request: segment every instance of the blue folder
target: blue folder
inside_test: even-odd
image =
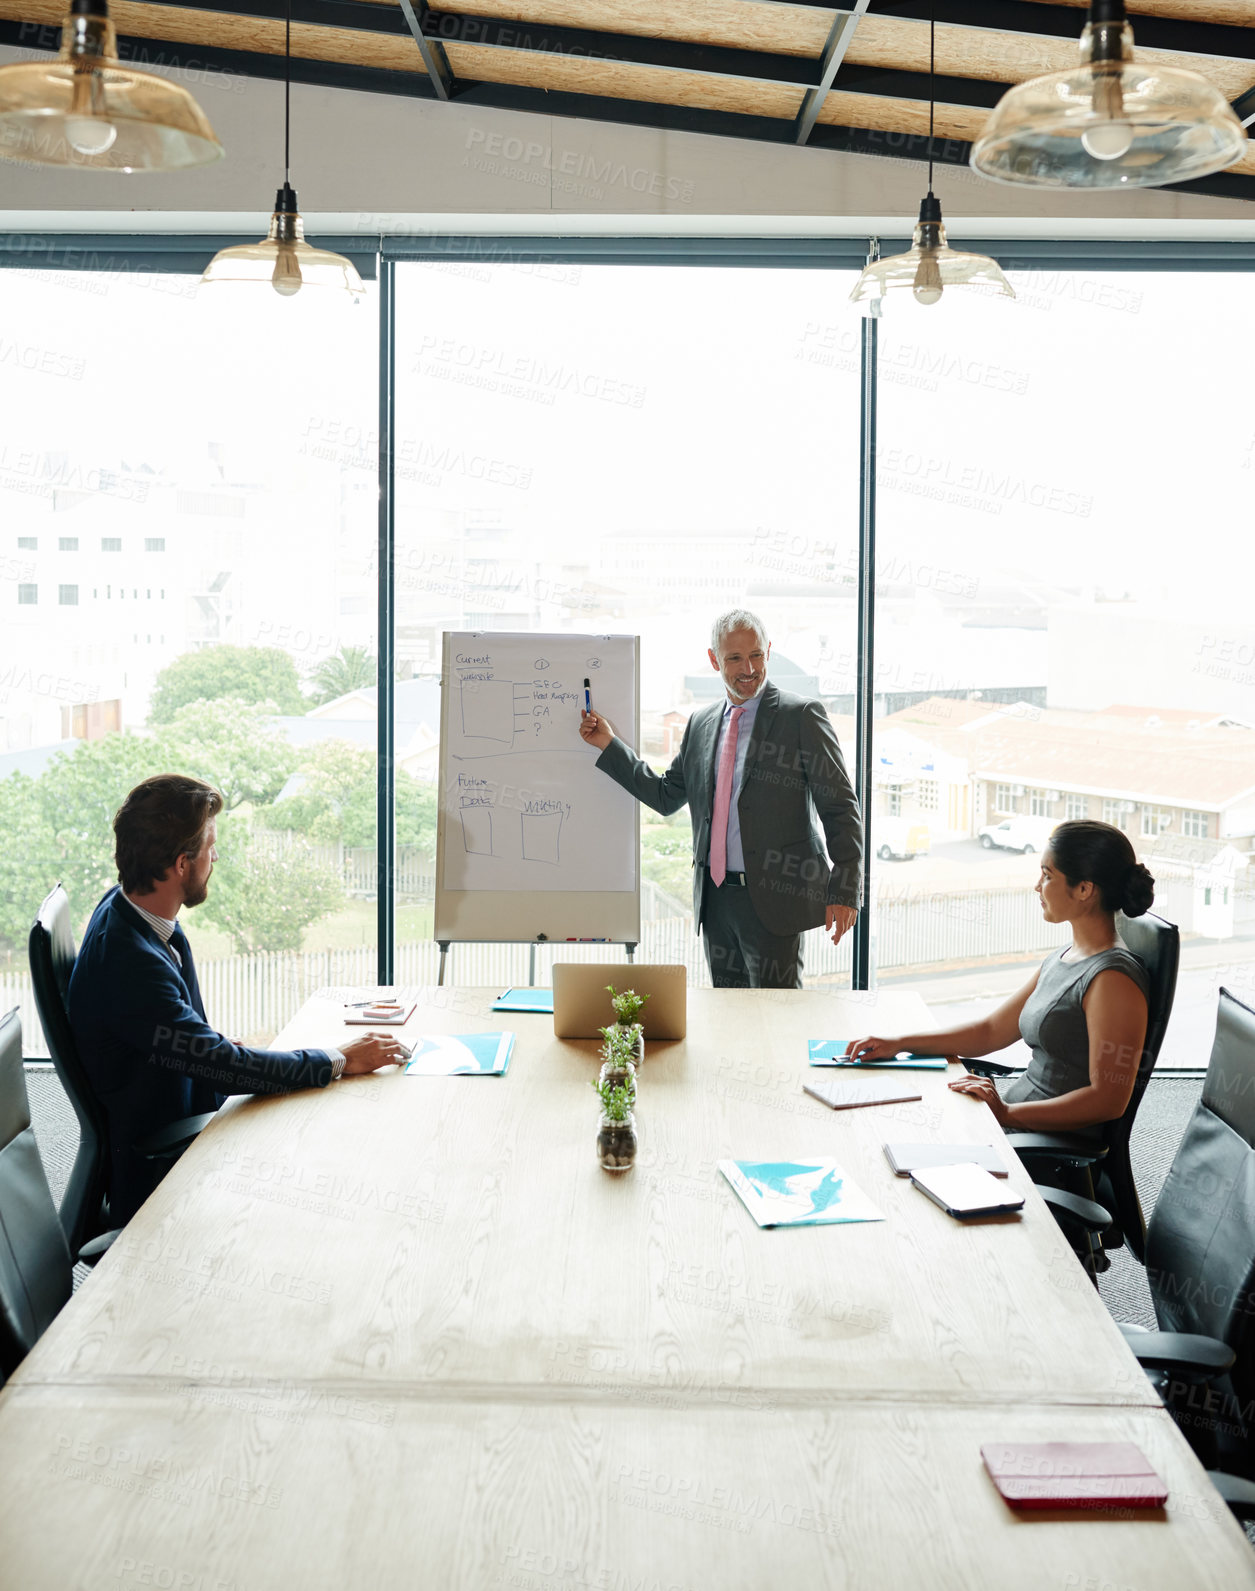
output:
[[[504,1012],[553,1014],[553,992],[551,988],[536,988],[521,987],[506,989],[491,1008],[495,1012]]]
[[[839,1066],[864,1067],[870,1070],[890,1071],[903,1070],[946,1070],[947,1063],[944,1056],[908,1051],[899,1052],[895,1057],[883,1060],[864,1061],[847,1058],[844,1054],[851,1040],[808,1040],[809,1065],[832,1067]]]

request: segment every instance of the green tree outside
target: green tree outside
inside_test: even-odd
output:
[[[0,850],[0,943],[17,950],[24,946],[40,902],[61,876],[60,859],[55,837],[39,799],[37,781],[16,773],[0,782],[0,832],[5,838]]]
[[[181,655],[158,674],[149,707],[149,725],[159,725],[171,722],[180,709],[194,702],[232,698],[249,703],[272,702],[277,713],[302,716],[311,704],[301,693],[295,664],[289,654],[277,648],[243,647],[222,644]]]
[[[227,698],[192,703],[180,709],[161,734],[169,765],[215,785],[222,794],[228,813],[246,804],[257,807],[274,801],[297,767],[297,753],[281,730],[273,724],[274,703],[252,704],[242,700]]]
[[[341,844],[351,848],[375,846],[377,830],[376,754],[343,739],[326,739],[307,747],[299,762],[300,789],[259,813],[260,820],[269,828],[298,833],[317,844]],[[398,769],[396,775],[397,844],[416,847],[434,856],[437,830],[437,797],[435,788]]]
[[[322,660],[311,672],[309,682],[313,689],[313,705],[322,705],[354,690],[375,685],[377,681],[377,664],[374,656],[367,648],[355,646],[342,646],[337,652]]]
[[[687,810],[667,820],[643,826],[641,833],[641,862],[642,876],[656,884],[680,901],[685,902],[691,898],[693,844]]]
[[[245,821],[235,815],[219,821],[219,864],[215,866],[208,897],[199,910],[206,920],[229,934],[239,952],[300,950],[306,929],[344,906],[345,897],[339,874],[316,860],[308,843],[296,840],[279,855],[262,845]]]

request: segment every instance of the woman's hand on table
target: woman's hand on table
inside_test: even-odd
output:
[[[998,1124],[1005,1127],[1009,1124],[1009,1107],[1002,1099],[991,1079],[969,1075],[950,1081],[948,1085],[951,1090],[968,1096],[989,1106]]]
[[[343,1076],[362,1075],[388,1065],[402,1063],[409,1058],[410,1050],[394,1034],[372,1033],[364,1034],[339,1047],[346,1058]]]
[[[849,1041],[844,1057],[849,1060],[876,1061],[891,1059],[905,1047],[901,1038],[884,1038],[870,1036]]]

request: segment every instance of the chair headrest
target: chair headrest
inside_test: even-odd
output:
[[[1251,1146],[1255,1148],[1255,1011],[1222,986],[1219,993],[1216,1031],[1202,1094],[1202,1102]]]
[[[0,1019],[0,1149],[4,1148],[30,1126],[29,1103],[22,1061],[22,1033],[19,1009],[15,1008]]]
[[[1134,918],[1116,913],[1116,927],[1120,938],[1145,966],[1150,980],[1147,1045],[1157,1051],[1173,1001],[1178,972],[1180,944],[1177,926],[1150,912]]]
[[[69,903],[64,888],[58,883],[41,904],[31,936],[32,953],[37,953],[41,947],[49,958],[53,975],[59,988],[63,1002],[68,1001],[69,982],[77,954],[73,936]]]

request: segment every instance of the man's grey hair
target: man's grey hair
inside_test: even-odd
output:
[[[721,656],[723,644],[729,634],[738,629],[751,629],[765,649],[769,639],[765,626],[759,617],[751,611],[741,608],[735,608],[720,615],[714,622],[711,633],[711,648],[717,656]]]

